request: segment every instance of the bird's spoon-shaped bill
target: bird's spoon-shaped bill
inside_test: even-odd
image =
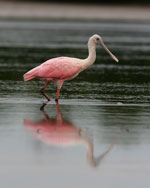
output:
[[[100,40],[100,44],[106,51],[112,58],[114,60],[117,62],[119,62],[119,61],[110,51],[105,45],[102,39]]]

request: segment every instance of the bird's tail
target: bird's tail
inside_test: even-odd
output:
[[[24,76],[24,81],[28,81],[34,78],[34,76],[27,73],[25,74],[24,74],[23,78]]]
[[[35,68],[29,71],[23,75],[24,79],[24,81],[28,81],[35,78],[37,76],[38,68],[38,67]]]

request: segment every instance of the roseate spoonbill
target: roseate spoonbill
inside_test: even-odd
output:
[[[27,130],[31,131],[36,138],[44,143],[52,146],[64,148],[76,146],[83,146],[87,148],[87,159],[89,164],[93,167],[97,167],[100,163],[111,150],[113,148],[113,144],[109,146],[109,148],[97,158],[94,157],[94,146],[92,141],[87,135],[83,134],[83,133],[82,129],[81,129],[76,126],[71,122],[64,119],[63,118],[59,109],[59,104],[57,103],[56,102],[57,116],[56,118],[50,118],[44,109],[44,108],[47,104],[46,103],[42,105],[41,110],[45,118],[37,122],[34,122],[30,120],[24,119],[24,125],[29,129]]]
[[[64,81],[70,80],[74,78],[81,72],[86,69],[91,65],[93,64],[96,59],[96,45],[99,43],[113,59],[117,62],[118,62],[118,60],[108,49],[103,42],[102,38],[98,35],[96,34],[92,36],[91,36],[88,41],[88,48],[89,54],[87,58],[86,59],[82,59],[67,57],[59,57],[48,60],[40,65],[36,67],[24,74],[24,81],[28,81],[35,78],[39,78],[45,82],[45,84],[41,90],[41,93],[45,96],[48,101],[50,101],[50,99],[48,95],[44,92],[44,89],[52,82],[56,82],[57,86],[57,91],[55,100],[58,101],[60,90],[62,86]]]

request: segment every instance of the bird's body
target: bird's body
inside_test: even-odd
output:
[[[53,58],[36,67],[27,73],[26,73],[24,77],[25,81],[31,80],[31,79],[35,78],[39,78],[45,81],[50,81],[65,80],[63,81],[68,80],[74,78],[81,70],[81,66],[80,61],[83,61],[81,60],[76,58],[64,57],[60,57],[56,58]]]
[[[38,66],[34,68],[25,74],[24,75],[24,81],[28,81],[35,78],[38,78],[46,82],[45,83],[44,87],[41,90],[42,94],[47,98],[48,102],[50,99],[46,93],[45,94],[44,89],[52,82],[56,82],[58,89],[57,88],[56,100],[58,100],[61,87],[62,87],[64,81],[73,79],[74,78],[82,71],[89,67],[89,66],[93,64],[96,58],[96,46],[98,41],[100,41],[101,46],[109,53],[114,60],[118,62],[118,59],[107,49],[99,35],[94,35],[89,39],[88,44],[89,55],[86,59],[82,59],[67,57],[59,57],[50,59]]]

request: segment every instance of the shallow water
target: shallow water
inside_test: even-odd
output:
[[[1,166],[0,175],[1,179],[0,183],[1,187],[41,187],[46,186],[61,187],[100,187],[148,187],[150,184],[149,178],[150,168],[150,153],[149,149],[150,139],[150,106],[149,99],[150,93],[149,54],[150,46],[149,34],[150,24],[147,22],[144,23],[103,21],[88,22],[78,21],[56,21],[0,20],[0,27],[0,130],[0,146],[1,150],[0,161]],[[120,62],[116,64],[99,46],[97,49],[97,59],[94,65],[73,80],[65,83],[62,89],[59,106],[55,104],[54,99],[56,91],[56,86],[52,84],[47,90],[52,100],[44,109],[40,109],[45,100],[41,95],[39,91],[43,84],[41,81],[35,80],[28,82],[23,82],[22,76],[25,72],[44,61],[50,58],[58,56],[70,56],[84,58],[87,56],[87,41],[89,36],[96,32],[101,35],[109,49],[119,58]]]

